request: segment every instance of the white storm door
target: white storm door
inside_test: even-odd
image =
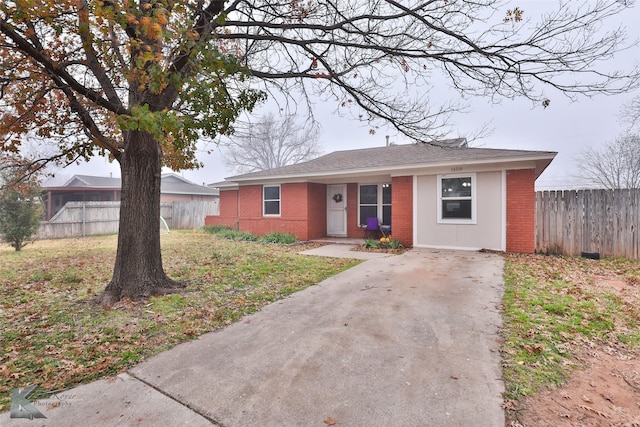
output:
[[[346,192],[347,188],[345,184],[338,185],[327,185],[327,236],[347,236],[347,225]]]

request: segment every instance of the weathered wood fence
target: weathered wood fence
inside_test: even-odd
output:
[[[36,239],[46,239],[87,236],[101,234],[117,233],[118,229],[120,202],[69,202],[48,221],[42,221]],[[165,224],[170,229],[190,229],[203,227],[205,216],[218,214],[219,210],[218,201],[185,201],[183,202],[161,202],[161,214],[162,220],[158,219],[161,230],[165,228]]]
[[[572,255],[579,255],[583,252],[597,252],[603,257],[622,257],[636,259],[640,257],[640,240],[637,235],[640,224],[640,188],[630,190],[581,190],[545,191],[536,193],[536,251],[542,253]]]

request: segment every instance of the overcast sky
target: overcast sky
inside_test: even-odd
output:
[[[468,113],[454,117],[452,137],[470,134],[488,125],[493,131],[484,138],[474,141],[473,145],[489,148],[498,148],[557,151],[558,155],[549,167],[537,181],[537,189],[562,189],[581,185],[575,177],[578,167],[576,157],[587,146],[598,147],[614,138],[626,129],[620,121],[619,114],[621,106],[635,95],[640,95],[640,89],[635,92],[616,96],[600,96],[593,98],[580,98],[575,103],[559,95],[554,95],[548,108],[533,105],[527,100],[504,100],[501,104],[492,105],[488,99],[478,98],[470,100]],[[391,141],[397,143],[409,143],[407,139],[381,129],[374,135],[369,135],[369,128],[334,115],[335,106],[318,104],[314,111],[322,129],[321,137],[325,154],[334,151],[381,146],[385,145],[385,134],[391,134]],[[205,165],[201,170],[179,172],[187,179],[199,184],[216,182],[234,174],[224,164],[221,150],[214,147],[207,147],[214,150],[211,155],[202,154],[199,158]],[[90,163],[73,166],[58,172],[58,176],[70,177],[75,174],[81,174],[119,177],[119,169],[116,163],[110,164],[102,158],[95,158]],[[640,6],[636,4],[631,12],[620,18],[626,27],[629,40],[640,40]],[[610,65],[629,70],[635,64],[640,64],[640,47],[636,46],[615,58]],[[513,2],[514,6],[520,7],[534,19],[546,7],[552,7],[558,3],[554,0]],[[457,93],[443,91],[455,98]]]

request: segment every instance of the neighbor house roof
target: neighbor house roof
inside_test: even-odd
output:
[[[538,176],[544,170],[555,156],[557,152],[482,148],[467,147],[463,145],[450,143],[460,140],[446,140],[437,145],[423,144],[394,145],[382,147],[340,151],[334,152],[309,161],[288,166],[240,175],[227,178],[225,182],[217,184],[221,188],[237,183],[267,179],[310,178],[318,176],[377,171],[387,173],[404,170],[463,164],[478,164],[499,162],[504,163],[518,161],[536,161],[536,171]]]
[[[162,174],[161,183],[161,193],[166,194],[186,194],[209,195],[219,195],[219,190],[214,188],[196,184],[177,175],[172,173]]]
[[[175,174],[171,173],[167,173],[161,175],[161,194],[177,194],[204,195],[215,196],[219,195],[219,190],[209,187],[198,185]],[[75,175],[62,186],[51,186],[45,189],[50,190],[54,189],[58,190],[83,188],[90,189],[115,189],[119,190],[121,187],[121,179],[119,178],[84,175]]]
[[[83,187],[98,188],[119,189],[121,185],[121,181],[120,178],[106,177],[95,176],[85,175],[75,175],[67,181],[62,187]]]

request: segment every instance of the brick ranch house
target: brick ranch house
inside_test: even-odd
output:
[[[367,218],[376,216],[382,225],[390,226],[392,237],[401,241],[406,246],[461,249],[485,249],[530,253],[534,252],[535,181],[555,157],[556,152],[476,148],[468,147],[464,139],[441,141],[438,145],[412,144],[334,152],[307,162],[228,178],[223,182],[210,185],[220,188],[220,215],[206,217],[205,225],[224,225],[261,235],[275,231],[293,233],[301,240],[309,240],[328,236],[358,238],[364,238]]]

